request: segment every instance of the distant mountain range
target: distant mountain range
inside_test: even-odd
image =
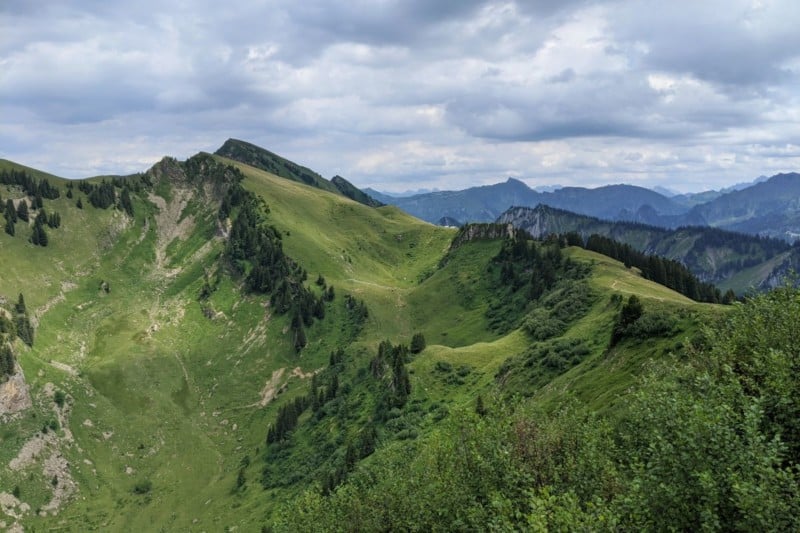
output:
[[[511,178],[502,183],[465,189],[458,191],[439,191],[403,197],[394,197],[370,190],[370,195],[383,203],[394,205],[433,224],[445,219],[447,223],[486,222],[494,220],[511,206],[534,207],[541,204],[607,220],[637,222],[665,228],[676,228],[686,226],[710,226],[749,234],[773,237],[791,241],[800,238],[800,173],[777,174],[769,178],[761,177],[748,184],[740,184],[724,190],[669,196],[653,190],[631,185],[610,185],[591,189],[580,187],[565,187],[552,191],[538,191],[530,188],[524,182]]]

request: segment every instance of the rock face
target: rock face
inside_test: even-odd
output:
[[[472,223],[461,227],[451,243],[451,250],[454,250],[465,243],[480,240],[489,240],[500,239],[513,236],[515,231],[514,226],[509,223]]]
[[[23,372],[19,365],[16,365],[15,372],[8,380],[0,385],[0,416],[7,415],[11,415],[31,407],[31,399],[28,387],[25,381]]]

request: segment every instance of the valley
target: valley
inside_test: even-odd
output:
[[[20,368],[0,389],[0,522],[11,530],[115,531],[354,530],[476,527],[497,519],[498,528],[599,524],[601,512],[612,520],[606,528],[647,525],[661,502],[650,503],[621,480],[638,467],[585,448],[556,446],[574,437],[567,428],[587,427],[584,440],[604,449],[615,422],[649,410],[639,391],[659,391],[652,398],[667,398],[671,377],[654,378],[659,371],[689,372],[686,361],[702,361],[714,329],[742,308],[702,303],[643,278],[639,270],[555,237],[535,240],[504,225],[457,229],[436,226],[357,194],[337,179],[336,186],[309,170],[248,145],[246,158],[228,142],[225,155],[200,153],[183,162],[167,157],[142,175],[91,178],[78,185],[4,161],[1,169],[47,179],[60,193],[39,208],[60,215],[61,226],[47,229],[47,247],[29,242],[35,221],[15,222],[15,235],[0,234],[0,304],[15,321],[23,315],[14,305],[21,293],[35,334],[30,346],[2,328]],[[787,509],[765,506],[767,517],[782,525],[798,503],[795,481],[777,478],[769,455],[758,475],[776,482],[763,486],[747,476],[748,487],[786,494]],[[526,468],[551,452],[583,475],[582,493],[557,476],[535,480],[510,475]],[[32,201],[18,185],[2,185],[2,201]],[[91,204],[105,185],[113,197],[106,209]],[[740,429],[740,411],[714,415]],[[745,444],[766,442],[752,423]],[[796,387],[780,381],[792,410]],[[785,325],[787,317],[775,311],[774,327]],[[549,491],[567,496],[557,502],[548,500]],[[539,451],[536,433],[548,436]],[[130,196],[130,210],[122,206],[123,193]],[[643,475],[643,487],[659,485]],[[789,302],[800,301],[787,287]]]

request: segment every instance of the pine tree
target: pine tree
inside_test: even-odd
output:
[[[6,376],[14,374],[15,364],[14,356],[10,346],[4,342],[0,346],[0,381]]]
[[[423,333],[416,333],[412,338],[410,346],[410,350],[412,354],[417,354],[424,350],[426,346],[426,342]]]
[[[127,187],[124,187],[121,196],[121,205],[124,210],[130,217],[134,217],[134,210],[130,195]]]
[[[23,294],[19,293],[18,297],[18,301],[16,305],[15,306],[15,310],[17,314],[26,314],[27,312],[26,306]]]
[[[83,204],[81,198],[79,197],[76,202],[76,207],[79,209],[83,209]]]
[[[37,217],[35,221],[32,233],[29,241],[35,245],[43,246],[44,247],[48,245],[48,237],[46,232],[44,228],[44,223],[46,219],[46,214],[42,211]]]
[[[18,219],[15,207],[14,206],[13,201],[9,198],[6,202],[5,216],[7,221],[9,221],[14,225]]]
[[[8,218],[6,218],[5,231],[5,232],[11,236],[15,236],[15,226],[13,222]]]
[[[302,321],[299,326],[295,331],[294,346],[296,352],[298,353],[307,345],[307,340]]]
[[[23,198],[19,203],[17,207],[17,218],[22,221],[27,222],[29,221],[29,215],[27,201]]]

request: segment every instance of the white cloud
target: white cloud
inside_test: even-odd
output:
[[[338,173],[359,185],[397,190],[422,187],[461,188],[517,176],[535,185],[628,182],[690,188],[724,185],[798,167],[800,139],[800,34],[795,27],[800,10],[796,1],[623,2],[402,1],[358,2],[335,6],[322,0],[291,4],[270,0],[228,5],[222,10],[208,0],[180,3],[86,1],[79,4],[8,1],[0,13],[4,44],[0,54],[0,156],[72,177],[143,170],[165,153],[184,158],[199,150],[213,150],[231,135],[259,144],[331,176]]]

